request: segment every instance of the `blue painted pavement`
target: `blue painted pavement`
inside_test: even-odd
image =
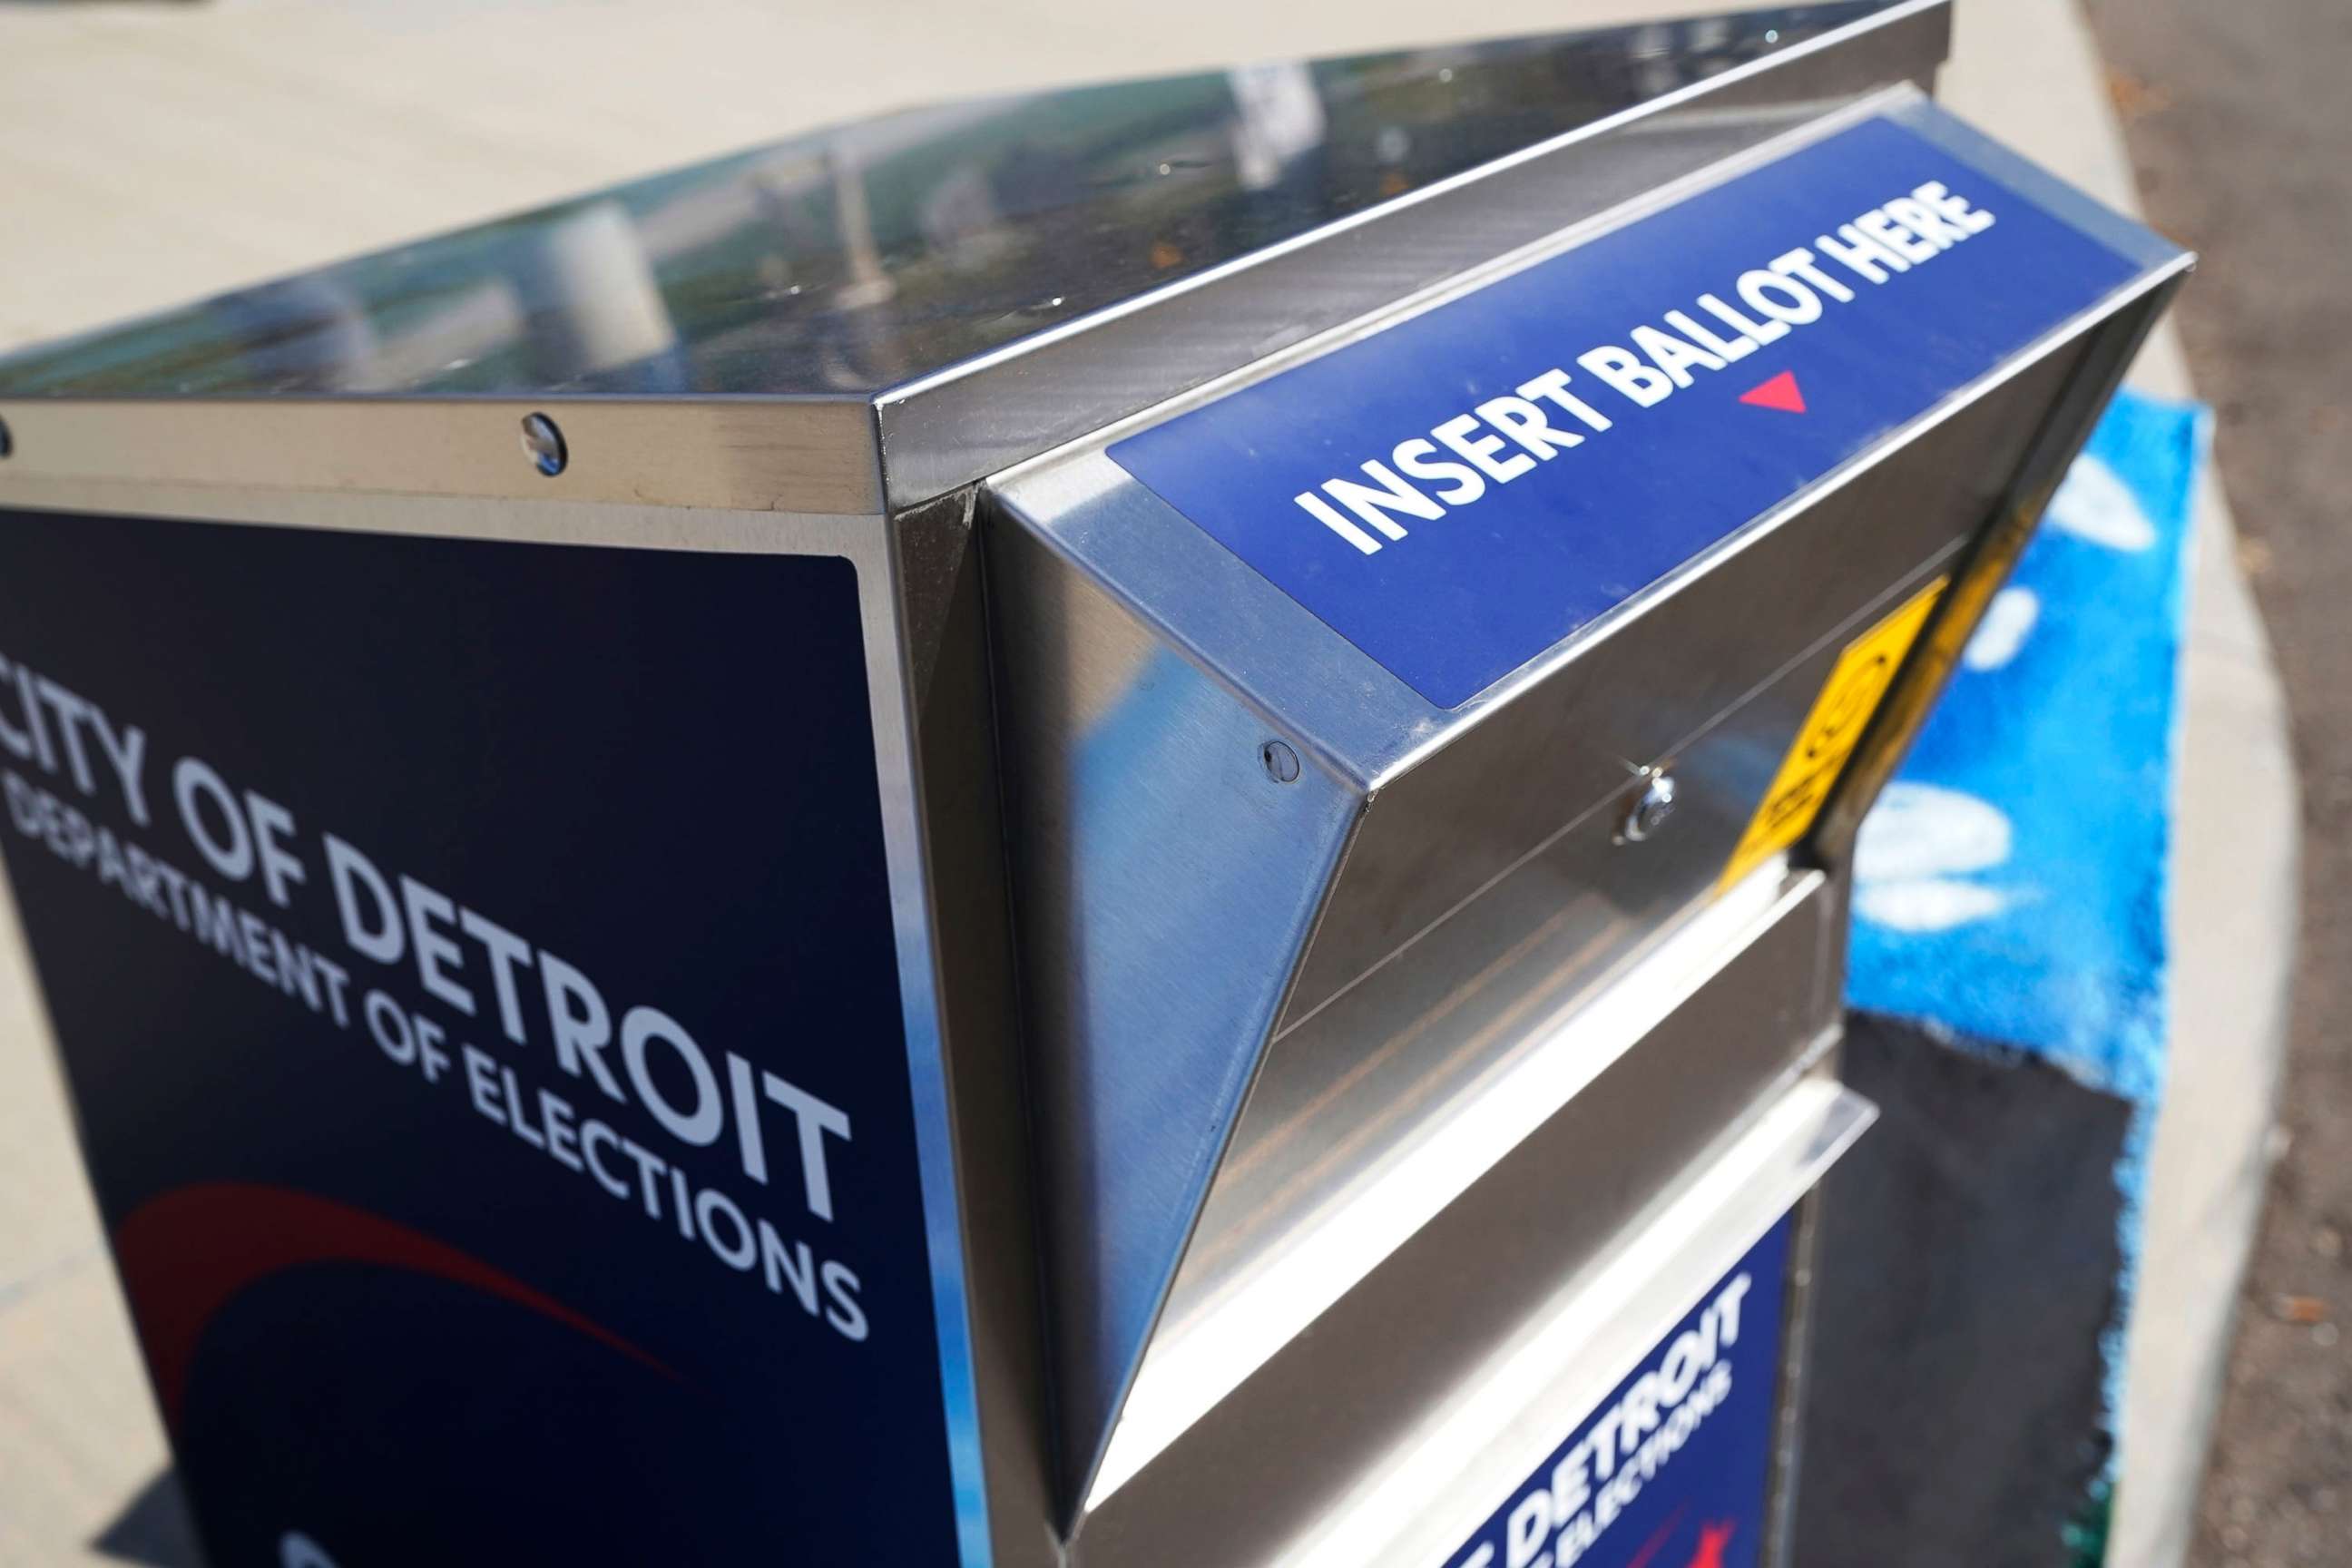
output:
[[[2043,1057],[2091,1086],[2147,1104],[2160,1092],[2166,1026],[2167,905],[2190,495],[2207,447],[2209,416],[2200,406],[2157,402],[2126,393],[2117,397],[2052,503],[2042,527],[1968,649],[1962,667],[1865,826],[1859,851],[1848,994],[1851,1005]]]

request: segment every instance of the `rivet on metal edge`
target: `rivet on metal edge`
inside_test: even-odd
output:
[[[562,473],[568,462],[568,450],[564,437],[553,420],[542,413],[533,412],[521,421],[521,441],[523,448],[541,475],[551,478]]]
[[[1301,764],[1297,754],[1290,745],[1279,740],[1269,740],[1261,747],[1261,761],[1265,772],[1275,782],[1286,784],[1296,781],[1300,775]]]
[[[1618,837],[1624,842],[1640,843],[1654,836],[1672,816],[1676,797],[1676,787],[1672,775],[1660,768],[1643,769],[1641,787],[1621,824]]]

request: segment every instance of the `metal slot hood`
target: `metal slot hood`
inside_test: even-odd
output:
[[[1987,539],[2054,478],[2187,258],[2058,186],[1899,86],[1801,114],[1778,109],[1761,140],[1477,268],[1014,470],[985,485],[1016,928],[1022,960],[1066,1484],[1074,1516],[1160,1348],[1195,1331],[1270,1259],[1305,1245],[1435,1118],[1535,1038],[1557,1034],[1608,975],[1755,866],[1758,826],[1838,676],[1895,624],[1948,643],[1973,616]],[[1629,816],[1661,773],[1677,790],[1672,826],[1649,839]]]

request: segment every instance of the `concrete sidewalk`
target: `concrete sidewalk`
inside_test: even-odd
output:
[[[856,114],[902,104],[1078,79],[1431,41],[1465,25],[1489,36],[1707,8],[1705,0],[1495,0],[1470,16],[1390,0],[1267,6],[1246,0],[1194,0],[1182,29],[1147,28],[1119,10],[1020,0],[982,10],[915,0],[791,12],[738,0],[679,0],[658,9],[446,0],[219,0],[205,7],[61,6],[0,9],[0,180],[11,221],[0,247],[0,349],[47,338]],[[2124,1426],[2124,1482],[2111,1561],[2135,1567],[2177,1562],[2185,1544],[2236,1290],[2258,1206],[2294,922],[2295,813],[2277,684],[2235,560],[2218,487],[2208,486],[2189,646],[2176,909],[2195,918],[2177,942],[2172,1085],[2158,1129]],[[0,1566],[80,1562],[167,1462],[23,972],[11,914],[0,918]],[[2097,59],[2073,8],[2055,0],[1963,0],[1946,100],[1959,112],[2117,207],[2137,205]],[[2152,344],[2133,379],[2158,395],[2187,396],[2187,374],[2168,331]]]
[[[2263,626],[2237,562],[2237,537],[2214,468],[2208,464],[2196,508],[2171,913],[2173,1031],[2166,1090],[2151,1153],[2140,1268],[2127,1346],[2118,1492],[2107,1561],[2118,1568],[2161,1568],[2182,1562],[2193,1539],[2200,1485],[2224,1385],[2234,1309],[2263,1209],[2297,934],[2300,817],[2283,692]],[[2093,37],[2075,8],[2038,0],[1961,0],[1953,65],[1942,86],[1948,105],[2104,202],[2137,214],[2140,199]],[[2175,328],[2161,325],[2129,377],[2133,385],[2158,397],[2194,396]]]

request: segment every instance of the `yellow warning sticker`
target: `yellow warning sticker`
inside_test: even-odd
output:
[[[1941,577],[1871,627],[1843,650],[1726,868],[1720,885],[1734,883],[1774,854],[1794,844],[1809,830],[1948,581]]]

